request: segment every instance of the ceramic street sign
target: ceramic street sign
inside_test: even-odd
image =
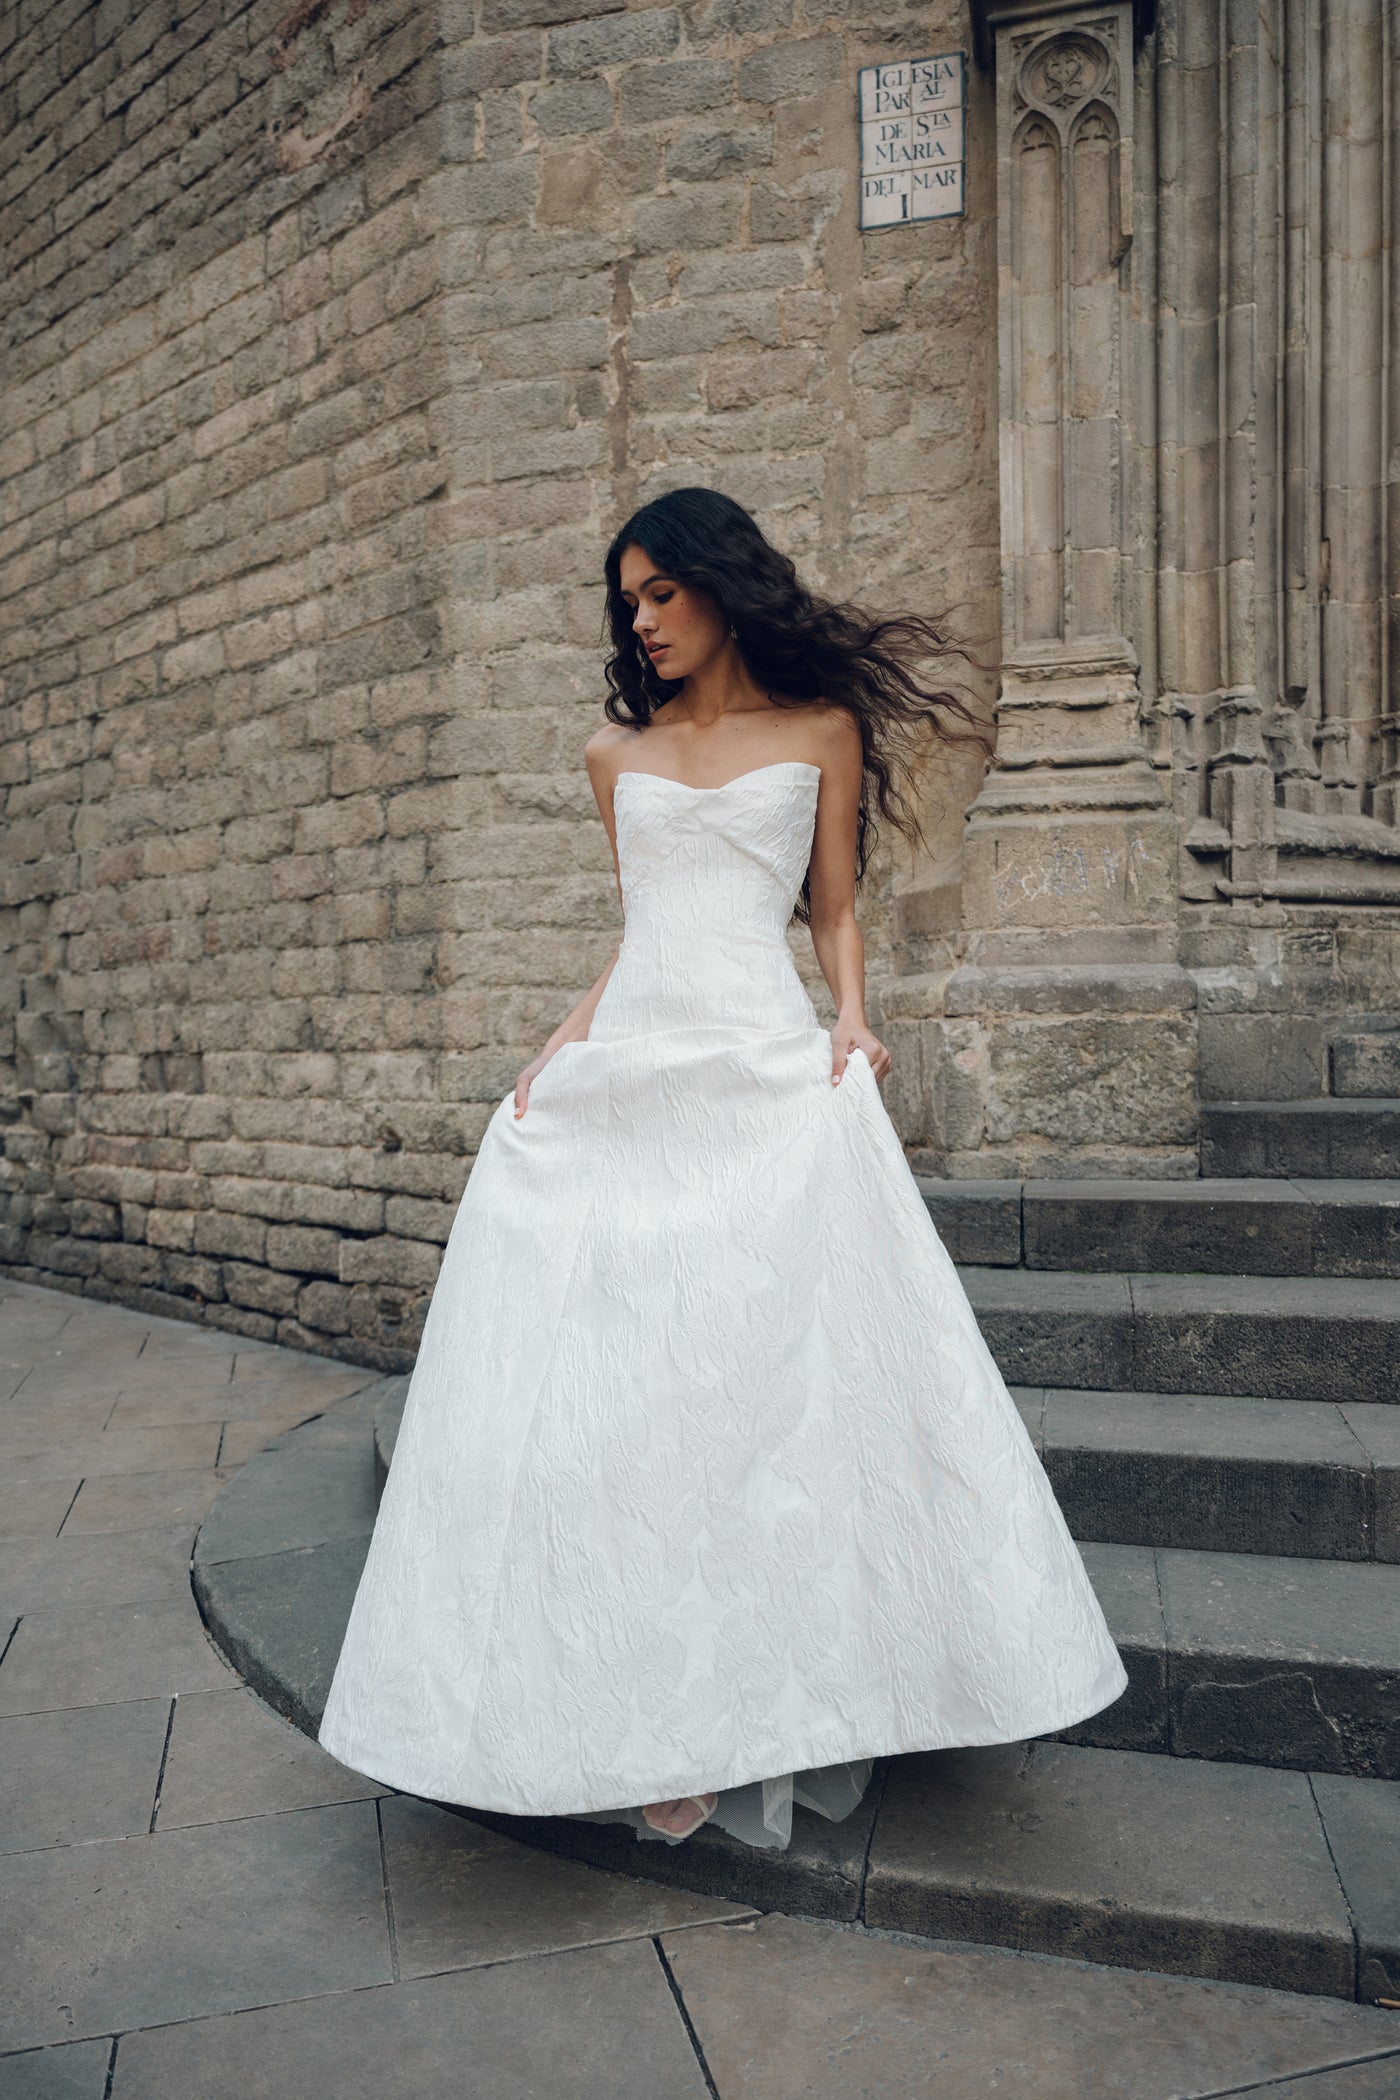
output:
[[[861,146],[861,230],[958,215],[964,212],[965,124],[965,58],[961,51],[862,69],[859,74],[859,107]]]

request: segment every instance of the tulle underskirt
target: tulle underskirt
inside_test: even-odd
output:
[[[708,1821],[751,1847],[786,1850],[790,1842],[793,1804],[804,1806],[833,1822],[843,1821],[858,1806],[870,1782],[874,1759],[864,1759],[794,1773],[721,1790],[716,1809]],[[586,1812],[571,1819],[628,1824],[642,1839],[660,1839],[672,1846],[686,1841],[649,1826],[638,1807]]]

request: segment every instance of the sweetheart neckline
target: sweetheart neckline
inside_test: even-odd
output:
[[[749,769],[716,786],[701,787],[644,769],[622,769],[615,778],[614,791],[620,781],[629,777],[658,780],[692,794],[709,794],[720,793],[744,781],[760,774],[789,767],[798,767],[815,773],[820,777],[821,767],[807,761],[777,761],[761,767]]]

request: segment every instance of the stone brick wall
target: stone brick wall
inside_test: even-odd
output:
[[[578,752],[599,717],[599,557],[619,517],[659,487],[704,480],[751,504],[818,582],[880,603],[946,611],[979,641],[997,625],[990,164],[973,141],[968,219],[862,237],[855,231],[855,67],[968,43],[965,8],[946,0],[905,15],[756,0],[622,10],[570,0],[284,0],[28,1],[0,16],[0,202],[4,401],[0,440],[0,969],[3,973],[1,1260],[9,1273],[393,1367],[409,1358],[476,1139],[518,1067],[612,952],[620,909]],[[886,853],[863,906],[876,986],[899,966],[895,893],[929,876]],[[970,781],[957,767],[929,788],[934,856],[945,885]]]

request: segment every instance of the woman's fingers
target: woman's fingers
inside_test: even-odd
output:
[[[848,1054],[847,1050],[833,1040],[833,1061],[831,1078],[833,1086],[838,1084],[846,1066]]]
[[[517,1120],[527,1111],[530,1078],[523,1074],[517,1080],[514,1092],[514,1115]]]

